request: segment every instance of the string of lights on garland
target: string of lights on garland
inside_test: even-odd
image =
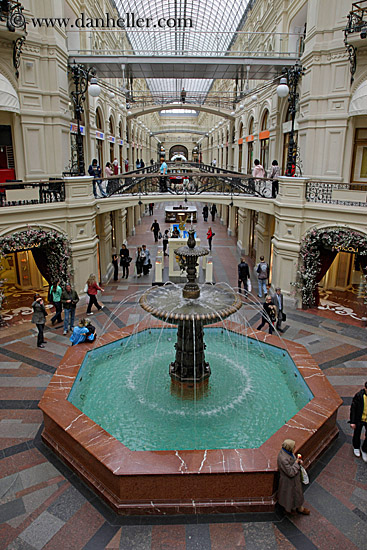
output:
[[[69,282],[72,274],[71,261],[71,250],[70,239],[54,230],[48,230],[40,228],[29,228],[25,230],[6,236],[0,237],[0,257],[4,257],[8,254],[25,250],[30,250],[36,248],[41,248],[47,259],[47,266],[51,280],[55,280],[59,279],[63,285]]]
[[[311,229],[302,240],[300,252],[301,262],[300,268],[297,272],[297,282],[292,284],[301,291],[302,299],[302,303],[304,307],[313,307],[315,303],[316,278],[321,268],[321,252],[323,248],[337,251],[352,251],[361,256],[367,256],[367,237],[356,231],[352,230],[347,227],[337,226],[327,228]],[[367,274],[364,270],[364,302],[367,303]]]

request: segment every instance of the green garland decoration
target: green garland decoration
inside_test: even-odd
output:
[[[29,228],[26,230],[12,234],[0,238],[0,256],[4,257],[7,254],[22,250],[28,250],[34,248],[42,248],[47,258],[47,266],[51,280],[59,279],[63,285],[70,281],[70,278],[73,272],[71,266],[71,250],[70,239],[54,230],[48,230],[40,228]]]
[[[363,235],[355,230],[348,229],[347,227],[336,226],[327,228],[311,229],[302,240],[300,252],[301,262],[300,268],[297,272],[297,282],[292,284],[302,292],[302,306],[312,308],[315,304],[315,299],[314,295],[316,287],[316,277],[320,270],[321,264],[320,257],[322,248],[342,250],[353,250],[358,251],[358,255],[367,256],[367,236]],[[365,271],[365,283],[364,302],[367,303],[367,274]]]

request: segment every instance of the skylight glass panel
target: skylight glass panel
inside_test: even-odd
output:
[[[122,18],[127,13],[134,13],[136,18],[151,18],[151,28],[132,29],[127,27],[126,31],[135,54],[141,56],[182,56],[199,55],[204,57],[209,56],[225,55],[238,28],[247,6],[249,0],[124,0],[115,0],[116,6]],[[188,94],[191,91],[208,92],[212,81],[207,79],[202,81],[188,80],[179,81],[172,79],[148,79],[147,83],[153,94],[159,92],[166,91],[178,93],[177,85],[184,86]],[[176,22],[174,27],[158,28],[158,20]],[[192,21],[192,27],[188,28],[188,20]],[[183,28],[184,20],[187,28]]]

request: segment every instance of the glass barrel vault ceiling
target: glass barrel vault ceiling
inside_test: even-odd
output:
[[[239,27],[246,10],[249,0],[114,0],[117,8],[122,17],[126,13],[133,13],[138,17],[151,18],[155,23],[159,18],[180,20],[189,18],[192,22],[192,28],[157,28],[150,30],[127,30],[128,37],[136,55],[185,55],[189,56],[191,52],[202,52],[203,57],[226,51],[230,45],[236,31]],[[194,95],[207,92],[211,86],[212,80],[186,79],[149,79],[147,83],[152,93],[157,96],[161,94],[168,95],[167,92],[171,92],[174,100],[184,86],[188,95],[186,102],[190,103],[190,92]]]

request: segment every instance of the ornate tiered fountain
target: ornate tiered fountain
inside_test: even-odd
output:
[[[170,364],[169,371],[172,380],[189,385],[200,384],[209,378],[211,371],[209,364],[205,359],[204,326],[222,321],[241,308],[242,302],[232,289],[211,288],[210,296],[212,309],[208,310],[208,304],[200,302],[201,289],[196,280],[198,258],[209,254],[209,250],[202,247],[196,246],[195,231],[191,226],[187,245],[174,250],[180,261],[180,266],[186,270],[188,282],[182,288],[176,285],[161,287],[154,287],[146,292],[140,299],[140,306],[155,317],[171,324],[178,326],[175,361]]]
[[[225,318],[240,310],[242,303],[238,295],[226,285],[197,285],[196,272],[198,258],[209,251],[195,246],[194,231],[190,230],[188,244],[175,251],[187,273],[188,282],[183,286],[170,284],[150,289],[140,298],[140,305],[158,320],[149,319],[101,335],[93,345],[83,344],[71,347],[62,360],[40,403],[44,418],[43,440],[119,514],[154,514],[259,512],[274,511],[278,475],[277,456],[283,440],[289,438],[295,440],[307,468],[337,435],[336,416],[341,400],[307,350],[301,344],[251,329],[243,315],[243,324]],[[172,337],[175,330],[178,326],[175,361],[172,352]],[[212,373],[205,356],[204,327]],[[263,400],[265,382],[271,400]],[[171,360],[169,371],[172,382],[163,373]]]

